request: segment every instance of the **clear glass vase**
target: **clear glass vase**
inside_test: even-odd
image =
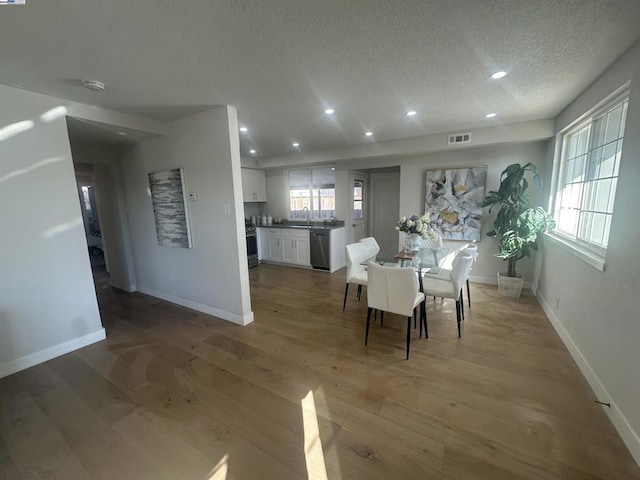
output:
[[[404,247],[405,252],[415,252],[419,251],[422,245],[422,241],[420,235],[415,233],[411,233],[406,235],[405,242],[405,249]]]

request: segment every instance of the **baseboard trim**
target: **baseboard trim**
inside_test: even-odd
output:
[[[610,403],[611,407],[602,406],[603,410],[607,413],[612,423],[638,465],[640,465],[640,437],[633,429],[624,415],[619,409],[598,377],[582,353],[574,342],[545,298],[539,291],[537,298],[547,317],[562,340],[599,401]]]
[[[137,285],[137,291],[145,294],[151,296],[204,313],[217,317],[242,326],[245,326],[253,322],[254,318],[253,311],[243,316],[207,305],[196,302],[177,296],[146,287]]]
[[[0,378],[2,378],[44,362],[105,339],[106,335],[104,327],[94,332],[85,335],[24,356],[10,361],[0,365]]]
[[[128,285],[126,286],[120,285],[114,282],[110,282],[110,286],[126,292],[131,293],[136,291],[136,287],[134,283],[134,285]]]
[[[476,276],[470,275],[468,280],[472,283],[477,283],[484,284],[493,285],[497,286],[498,284],[497,276]],[[523,289],[531,289],[533,292],[533,286],[531,282],[525,281],[523,285]]]

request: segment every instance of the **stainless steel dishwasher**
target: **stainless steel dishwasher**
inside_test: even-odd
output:
[[[310,229],[310,258],[313,269],[330,270],[330,230],[326,229]]]

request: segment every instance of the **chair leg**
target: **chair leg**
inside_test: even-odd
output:
[[[413,311],[413,315],[414,329],[417,327],[417,313],[415,308]]]
[[[421,306],[420,313],[420,323],[419,334],[419,338],[422,338],[423,324],[423,317],[422,312],[422,308]]]
[[[345,310],[347,298],[347,295],[349,287],[349,283],[347,282],[346,284],[344,297],[343,306],[343,313]]]
[[[461,338],[461,325],[460,327],[461,319],[461,302],[460,300],[456,300],[456,308],[457,320],[458,334],[458,338]]]
[[[467,289],[468,303],[469,308],[471,308],[471,301],[470,292],[469,279],[467,279],[466,282]]]
[[[409,357],[410,342],[411,328],[411,316],[408,317],[407,326],[407,337],[406,354],[406,358],[408,361]]]
[[[429,339],[428,334],[427,314],[426,298],[425,301],[422,302],[421,306],[424,324],[425,334],[425,338]]]
[[[383,326],[384,318],[384,311],[381,311],[381,327]]]
[[[357,294],[357,298],[359,302],[361,298],[362,286],[363,285],[358,285]]]
[[[461,317],[463,321],[465,317],[464,312],[464,308],[463,291],[461,287],[460,292],[460,298],[461,316]]]
[[[368,341],[368,337],[370,324],[370,320],[372,309],[370,306],[368,309],[366,325],[365,342],[365,346],[367,346]]]

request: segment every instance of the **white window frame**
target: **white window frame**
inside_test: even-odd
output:
[[[554,157],[552,187],[550,194],[550,208],[557,223],[559,222],[560,200],[559,190],[564,187],[564,172],[566,163],[567,151],[565,139],[588,126],[589,132],[587,142],[587,151],[592,152],[592,126],[595,120],[605,115],[615,107],[626,101],[628,114],[629,90],[630,85],[626,84],[559,132],[556,137],[556,145]],[[606,267],[606,257],[607,249],[579,238],[579,234],[571,235],[557,229],[547,233],[548,237],[554,240],[562,247],[587,263],[599,270],[604,271]],[[581,210],[587,202],[583,193],[580,203]],[[615,208],[615,197],[611,211],[612,216]],[[611,231],[606,231],[607,241]],[[624,131],[620,139],[624,142]],[[575,231],[579,232],[579,224]],[[615,178],[619,178],[619,171]]]
[[[303,218],[292,218],[290,190],[291,192],[290,179],[290,172],[293,171],[308,170],[310,174],[310,178],[313,178],[313,170],[326,169],[330,169],[334,170],[334,182],[332,187],[334,191],[334,200],[336,195],[335,184],[335,171],[333,166],[329,165],[319,165],[311,167],[291,168],[285,170],[287,194],[287,216],[289,220],[296,221],[304,220]],[[310,190],[311,194],[310,199],[310,203],[312,207],[309,214],[309,220],[318,221],[325,220],[327,219],[320,215],[321,213],[313,208],[313,190],[323,186],[310,184]],[[318,202],[321,202],[320,198]],[[334,217],[335,215],[335,209],[334,211]]]

